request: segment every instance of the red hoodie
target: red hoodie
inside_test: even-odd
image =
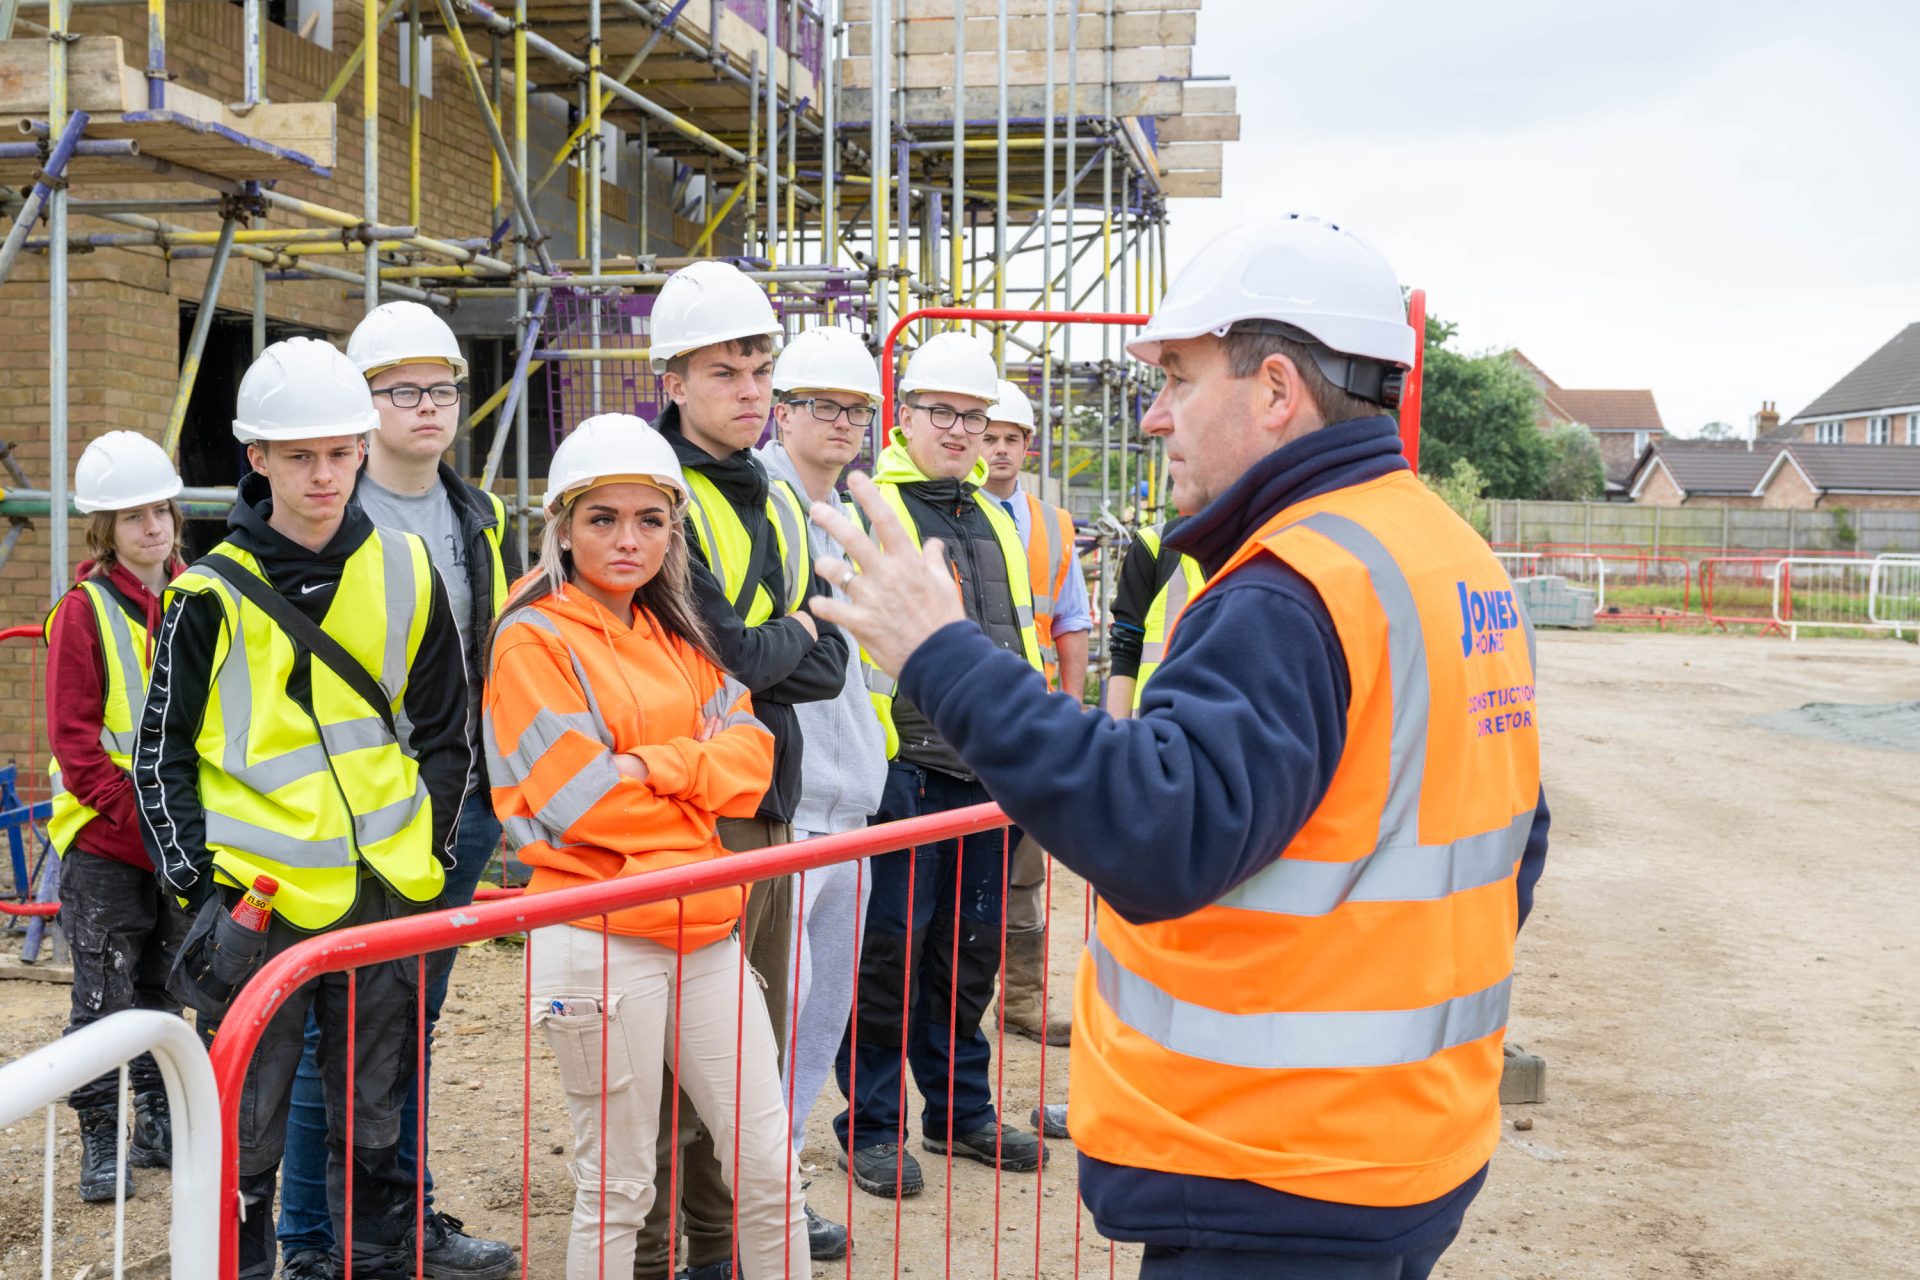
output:
[[[97,814],[75,836],[74,844],[87,852],[148,870],[152,866],[141,835],[131,774],[115,765],[99,743],[105,696],[105,664],[92,604],[77,586],[57,604],[50,633],[46,680],[46,722],[52,753],[60,762],[64,786]],[[134,574],[116,563],[107,574],[111,582],[145,610],[149,647],[161,621],[161,601]],[[94,574],[95,561],[79,566],[76,582]],[[177,563],[170,567],[176,574],[183,566]]]

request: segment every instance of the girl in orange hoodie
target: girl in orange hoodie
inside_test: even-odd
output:
[[[689,560],[681,516],[689,494],[671,447],[643,419],[605,414],[582,422],[554,454],[539,565],[518,587],[495,627],[484,699],[484,732],[494,807],[539,892],[721,858],[716,818],[753,815],[773,773],[773,737],[753,716],[747,691],[716,666],[691,596]],[[566,1271],[568,1280],[631,1274],[636,1235],[656,1201],[654,1153],[663,1069],[679,1038],[678,1079],[723,1153],[737,1152],[738,1241],[745,1274],[755,1280],[805,1272],[808,1256],[800,1177],[794,1167],[775,1042],[757,983],[742,980],[743,957],[734,933],[744,892],[726,888],[534,932],[530,941],[534,1013],[558,1062],[575,1132],[572,1174],[577,1188]],[[736,1162],[722,1160],[731,1186]]]

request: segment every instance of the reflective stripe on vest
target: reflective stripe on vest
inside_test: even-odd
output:
[[[1036,670],[1045,671],[1037,636],[1031,588],[1025,568],[1026,553],[1012,519],[998,503],[982,491],[976,490],[972,497],[990,523],[1004,561],[1025,657]],[[897,681],[882,669],[872,664],[863,648],[860,655],[864,679],[884,731],[887,757],[891,760],[898,751],[898,735],[892,714],[892,702],[897,693]],[[924,541],[898,484],[881,483],[876,486],[883,499],[890,505],[917,547]]]
[[[689,515],[706,564],[720,580],[728,598],[737,605],[749,589],[754,593],[743,621],[751,627],[795,611],[803,603],[812,572],[804,504],[790,486],[781,481],[771,482],[764,514],[774,534],[781,563],[784,593],[778,615],[762,581],[750,584],[745,581],[752,555],[752,537],[734,506],[705,474],[690,468],[684,472],[694,500],[689,505]]]
[[[1071,534],[1071,517],[1063,510],[1044,503],[1034,493],[1022,491],[1029,513],[1027,553],[1036,634],[1049,687],[1057,689],[1059,685],[1057,648],[1053,636],[1054,619],[1065,591],[1075,551]]]
[[[1198,562],[1183,554],[1174,573],[1155,596],[1143,621],[1141,661],[1136,674],[1132,705],[1137,711],[1148,682],[1164,658],[1169,633],[1190,599],[1205,584],[1205,575]],[[1157,559],[1161,553],[1163,525],[1140,529],[1139,537]]]
[[[190,567],[170,591],[211,597],[222,606],[224,625],[216,643],[204,716],[198,736],[200,799],[206,814],[206,838],[222,881],[243,886],[263,872],[281,880],[275,910],[294,928],[313,931],[334,925],[357,901],[361,862],[404,900],[426,903],[439,895],[445,879],[432,844],[432,802],[405,743],[407,728],[399,712],[430,613],[433,579],[424,544],[412,535],[377,529],[347,560],[322,625],[380,684],[396,717],[399,737],[321,660],[306,660],[311,712],[287,694],[296,659],[292,643],[272,619],[211,571]],[[228,542],[217,549],[252,572],[261,573],[254,556]]]
[[[1127,970],[1107,950],[1096,929],[1087,942],[1100,997],[1123,1022],[1163,1047],[1190,1058],[1253,1070],[1369,1068],[1419,1063],[1444,1050],[1494,1034],[1506,1025],[1511,977],[1478,992],[1430,1006],[1408,1010],[1232,1014],[1176,998]]]
[[[147,654],[148,634],[145,625],[133,621],[116,596],[102,584],[89,579],[79,584],[93,611],[102,654],[105,677],[99,745],[115,765],[130,772],[135,741],[143,712],[150,671]],[[48,835],[56,850],[63,856],[79,830],[99,814],[65,789],[58,759],[50,759],[51,814],[48,821]],[[54,614],[50,614],[42,630],[50,638]]]
[[[1510,599],[1511,585],[1480,539],[1407,471],[1300,503],[1262,528],[1194,597],[1198,598],[1255,556],[1272,554],[1307,579],[1328,607],[1352,680],[1344,755],[1324,798],[1279,856],[1214,902],[1180,918],[1135,926],[1108,910],[1099,913],[1077,989],[1073,1073],[1081,1151],[1107,1163],[1241,1180],[1333,1203],[1385,1206],[1425,1203],[1459,1186],[1484,1164],[1498,1138],[1498,1090],[1517,916],[1514,877],[1532,828],[1539,786],[1530,630]],[[1490,691],[1512,692],[1520,714],[1485,713]]]

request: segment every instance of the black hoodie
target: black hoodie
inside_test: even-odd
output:
[[[755,713],[774,735],[776,746],[774,781],[763,799],[759,816],[790,823],[800,795],[802,739],[794,704],[833,699],[843,689],[850,650],[840,631],[817,619],[818,638],[809,637],[803,625],[785,614],[785,574],[778,556],[769,556],[761,578],[776,605],[774,617],[751,628],[741,621],[722,583],[706,563],[689,515],[686,532],[691,554],[696,606],[714,641],[716,663],[746,685],[753,697]],[[748,449],[717,459],[683,436],[678,405],[669,405],[660,416],[658,427],[672,445],[683,468],[700,472],[725,496],[750,532],[765,523],[770,482],[762,465]],[[814,574],[805,597],[828,594],[828,587]]]
[[[209,597],[183,593],[168,605],[156,645],[148,700],[137,740],[134,775],[143,833],[151,859],[170,889],[197,907],[213,889],[198,782],[199,755],[195,745],[212,681],[212,661],[224,618],[219,602]],[[407,744],[431,800],[433,848],[443,865],[452,866],[451,841],[470,770],[465,663],[446,592],[435,570],[431,608],[418,653],[409,672],[401,706],[411,726]],[[228,516],[228,540],[257,558],[273,587],[317,623],[323,623],[346,561],[375,529],[356,499],[348,502],[340,528],[324,548],[313,552],[270,527],[272,500],[265,477],[251,472],[240,481],[239,498]],[[289,680],[288,695],[310,710],[311,689],[307,656],[299,655]]]

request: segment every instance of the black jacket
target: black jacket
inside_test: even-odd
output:
[[[691,554],[696,605],[714,641],[716,663],[744,684],[753,696],[755,714],[775,736],[775,777],[760,806],[760,816],[789,823],[800,796],[802,739],[794,704],[833,699],[843,690],[849,645],[837,628],[817,619],[818,638],[810,637],[802,624],[785,614],[785,573],[778,556],[769,556],[761,578],[775,604],[774,616],[751,628],[742,622],[721,581],[706,562],[690,516],[685,529]],[[770,482],[760,462],[747,449],[718,460],[684,437],[677,405],[668,405],[657,425],[672,445],[683,468],[701,472],[730,502],[750,533],[765,524]],[[829,594],[826,584],[814,574],[805,598]]]
[[[1110,609],[1109,648],[1112,678],[1137,678],[1143,655],[1145,621],[1153,603],[1179,570],[1182,554],[1166,546],[1166,540],[1185,519],[1176,515],[1164,524],[1159,551],[1150,553],[1147,543],[1136,533],[1125,554]]]
[[[1009,570],[990,519],[974,496],[978,486],[961,479],[936,479],[903,484],[898,487],[921,539],[940,538],[959,585],[966,614],[996,645],[1026,660],[1009,571],[1026,571],[1024,562]],[[909,699],[900,694],[893,703],[893,718],[898,740],[897,759],[941,770],[960,779],[973,780],[974,772]]]
[[[492,599],[491,551],[486,532],[496,521],[496,512],[486,493],[465,480],[446,462],[439,464],[439,478],[448,495],[468,551],[466,563],[473,605],[470,633],[474,638],[475,652],[468,655],[473,664],[475,684],[485,677],[476,660],[498,609],[505,602]],[[510,527],[503,527],[501,546],[505,580],[509,588],[524,572]]]
[[[148,699],[137,739],[134,775],[143,833],[151,860],[170,889],[196,907],[213,891],[198,780],[199,755],[195,745],[212,681],[212,660],[224,618],[219,602],[207,596],[177,595],[166,610],[156,645]],[[432,846],[444,865],[452,866],[451,842],[471,771],[466,669],[445,589],[436,571],[428,620],[401,704],[411,726],[408,745],[432,803]],[[265,478],[254,472],[240,480],[239,498],[228,517],[228,539],[257,558],[273,586],[317,623],[323,621],[347,559],[375,529],[357,501],[349,501],[341,526],[327,546],[316,553],[290,540],[267,524],[273,505]],[[302,653],[292,671],[287,694],[311,710],[309,659]]]

